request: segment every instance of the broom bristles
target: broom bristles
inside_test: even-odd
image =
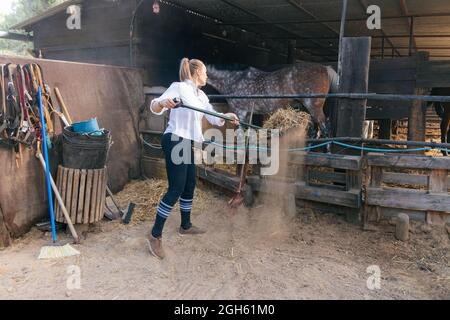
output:
[[[67,244],[63,246],[46,246],[42,247],[39,255],[38,259],[45,259],[58,258],[72,256],[81,254],[80,253],[80,252],[68,244]]]

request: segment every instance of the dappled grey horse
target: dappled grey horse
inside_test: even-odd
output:
[[[219,69],[211,65],[207,66],[208,74],[208,84],[224,95],[272,95],[306,93],[330,93],[337,92],[337,73],[329,66],[325,66],[317,63],[305,62],[300,62],[282,68],[278,70],[269,72],[250,67],[243,70],[227,70]],[[325,98],[301,98],[299,99],[226,99],[232,112],[236,113],[240,119],[246,120],[253,107],[255,113],[266,114],[274,111],[279,108],[289,105],[293,106],[299,102],[307,109],[311,116],[314,123],[320,130],[322,136],[329,136],[330,130],[324,111]]]

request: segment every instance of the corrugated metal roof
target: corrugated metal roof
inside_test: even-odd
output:
[[[297,48],[329,60],[337,60],[338,35],[342,8],[342,0],[169,0],[162,0],[163,5],[169,3],[177,5],[217,20],[218,24],[231,25],[256,33],[264,39],[276,39],[284,41],[291,39],[297,39]],[[414,35],[414,47],[412,51],[429,51],[432,59],[441,59],[450,58],[450,0],[349,0],[347,17],[346,36],[373,36],[372,43],[372,54],[376,56],[381,55],[384,36],[384,56],[391,56],[393,51],[395,56],[405,56],[409,54],[409,39],[411,15],[418,15],[413,17]],[[381,8],[382,30],[369,30],[366,25],[367,14],[366,9],[368,5],[377,5]],[[65,2],[43,14],[14,26],[18,29],[29,28],[34,24],[63,10],[69,5],[83,0]],[[426,16],[439,13],[439,16]],[[145,0],[151,2],[155,0]]]
[[[37,23],[58,13],[64,11],[71,5],[79,4],[83,2],[83,0],[71,0],[63,2],[59,5],[55,6],[48,10],[42,13],[24,21],[17,24],[11,27],[12,30],[17,30],[24,29]]]

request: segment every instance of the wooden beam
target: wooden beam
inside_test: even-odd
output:
[[[363,93],[367,93],[368,89],[371,41],[370,37],[357,37],[355,38],[344,38],[342,45],[342,74],[339,86],[339,92]],[[336,137],[362,137],[363,125],[366,114],[366,105],[367,99],[355,100],[357,99],[340,99],[338,103],[336,122]],[[334,148],[335,152],[343,149],[341,148]],[[352,154],[356,154],[353,150],[348,152]]]
[[[307,153],[297,152],[291,152],[289,159],[289,164],[300,165],[316,166],[321,167],[327,167],[339,169],[358,170],[361,168],[362,161],[360,156],[339,155],[335,154],[331,154],[315,153],[311,152]]]
[[[295,193],[296,198],[306,200],[331,204],[353,208],[359,208],[361,205],[361,197],[360,190],[343,191],[339,190],[334,190],[324,187],[308,186],[302,182],[288,183],[281,181],[276,181],[269,179],[262,179],[256,176],[252,176],[247,179],[248,184],[252,187],[253,190],[272,194],[280,194]]]
[[[450,196],[447,194],[427,194],[426,191],[398,189],[399,188],[376,188],[368,187],[366,193],[366,204],[385,207],[409,209],[414,210],[427,210],[434,209],[435,211],[450,212]]]
[[[409,111],[408,124],[408,140],[413,141],[425,141],[426,137],[426,102],[415,100],[417,101],[413,101]],[[416,62],[418,67],[422,61],[428,60],[428,54],[425,52],[419,52],[416,56]],[[421,88],[416,85],[415,94],[420,95],[425,94],[426,90],[423,88]]]
[[[412,156],[414,155],[397,155],[375,154],[367,154],[367,163],[369,166],[386,167],[400,168],[415,169],[425,169],[423,170],[432,169],[446,169],[450,168],[450,158],[446,157]]]

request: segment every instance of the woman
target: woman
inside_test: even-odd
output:
[[[191,235],[205,233],[205,230],[193,225],[190,220],[196,177],[196,170],[194,162],[194,154],[192,148],[193,142],[204,142],[201,122],[204,115],[211,125],[223,126],[225,121],[222,119],[185,108],[176,108],[177,104],[174,100],[178,100],[187,105],[207,110],[214,111],[205,93],[198,88],[206,85],[207,76],[205,64],[201,60],[183,58],[180,67],[180,82],[175,82],[165,91],[161,97],[152,100],[150,107],[152,113],[159,115],[171,108],[168,126],[162,137],[162,147],[164,152],[169,186],[168,190],[160,202],[157,211],[155,222],[149,237],[149,251],[162,260],[165,256],[161,238],[164,224],[176,202],[180,199],[181,224],[179,231],[179,235]],[[180,163],[179,159],[172,158],[172,150],[181,143],[188,143],[190,147],[181,150],[189,150],[190,155],[181,155],[183,159],[189,159]],[[234,119],[234,124],[238,124],[240,119],[234,114],[229,112],[226,116]],[[174,152],[175,157],[179,152]]]

